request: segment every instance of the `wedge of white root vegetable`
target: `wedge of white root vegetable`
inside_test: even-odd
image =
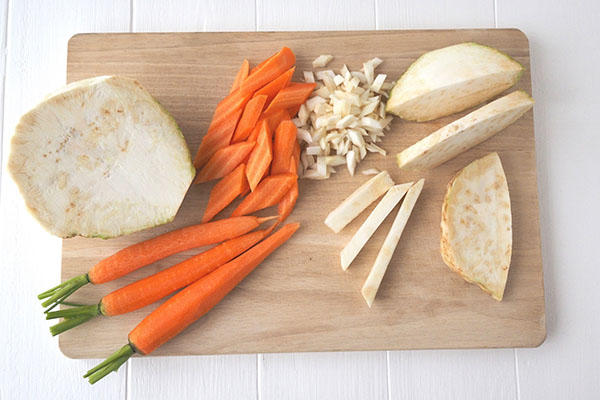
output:
[[[465,151],[488,139],[514,122],[518,119],[533,106],[534,101],[525,91],[516,91],[486,105],[471,113],[441,128],[398,154],[397,161],[399,168],[407,170],[418,170],[432,168],[445,162]]]
[[[19,188],[31,213],[52,234],[63,237],[80,236],[110,238],[169,222],[173,219],[195,174],[188,147],[176,123],[166,110],[134,79],[111,76],[103,76],[72,83],[45,98],[43,102],[21,117],[12,140],[8,168]]]
[[[476,105],[493,97],[514,85],[519,79],[524,70],[523,66],[507,55],[493,48],[475,43],[463,43],[425,53],[409,67],[393,88],[386,106],[386,111],[399,116],[404,119],[418,121],[427,121],[456,113]]]
[[[369,274],[362,288],[361,293],[370,308],[373,303],[382,280],[405,227],[424,185],[424,179],[421,179],[409,189],[389,232],[380,250]]]
[[[402,198],[413,184],[413,182],[393,186],[388,191],[348,243],[340,253],[341,267],[345,271],[356,257],[373,234],[395,206],[399,203]]]
[[[340,232],[343,228],[355,218],[374,201],[395,184],[387,171],[383,171],[370,179],[362,185],[347,198],[326,217],[325,224],[336,233]]]
[[[498,301],[502,300],[510,265],[512,249],[512,224],[510,200],[507,182],[498,153],[491,153],[471,163],[458,173],[449,183],[442,210],[441,231],[441,251],[444,262],[467,281],[478,285]]]

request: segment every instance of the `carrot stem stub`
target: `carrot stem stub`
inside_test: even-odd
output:
[[[270,236],[240,256],[200,279],[172,297],[147,316],[129,333],[129,343],[123,347],[97,366],[88,371],[84,376],[92,384],[119,368],[134,352],[144,355],[149,354],[178,334],[191,324],[208,312],[267,257],[290,238],[299,227],[298,223],[286,225]]]

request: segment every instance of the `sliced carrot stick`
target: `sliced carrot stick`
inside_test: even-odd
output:
[[[283,47],[281,51],[272,57],[253,73],[241,84],[239,89],[242,94],[246,94],[253,93],[281,75],[291,68],[295,62],[295,55],[289,48]]]
[[[247,190],[248,186],[248,182],[246,178],[246,164],[241,164],[221,180],[212,188],[207,206],[202,219],[202,223],[208,222],[216,215],[230,204],[230,203]]]
[[[267,95],[268,97],[266,103],[265,103],[267,107],[273,99],[274,99],[278,92],[286,87],[290,84],[293,74],[295,70],[295,65],[283,74],[271,82],[255,92],[254,97],[261,95]]]
[[[291,83],[289,86],[281,90],[275,97],[265,111],[266,114],[268,114],[281,109],[289,109],[303,104],[308,98],[316,86],[316,83]]]
[[[302,104],[295,106],[287,109],[288,113],[289,114],[291,118],[295,118],[297,115],[299,111]]]
[[[179,292],[156,309],[140,322],[128,335],[128,343],[104,361],[87,372],[84,376],[92,385],[112,372],[115,371],[135,353],[142,355],[149,354],[174,337],[213,308],[266,258],[289,239],[299,229],[299,224],[288,224],[237,258],[220,267]]]
[[[261,62],[256,66],[250,70],[250,75],[254,74],[257,71],[261,68],[268,62],[275,57],[278,53],[276,53],[271,56],[267,58]]]
[[[279,203],[278,206],[279,221],[282,222],[290,215],[294,208],[299,194],[297,178],[296,180],[288,192],[287,192]],[[294,154],[290,160],[289,171],[297,176],[297,171],[298,163],[297,159]]]
[[[237,126],[231,142],[234,143],[246,140],[255,126],[258,120],[261,115],[267,99],[268,95],[261,95],[257,96],[255,95],[247,104]]]
[[[275,112],[269,115],[263,114],[268,122],[271,129],[271,132],[274,133],[282,121],[291,121],[291,119],[286,109],[282,109],[280,110]]]
[[[292,154],[292,156],[295,158],[297,166],[300,159],[300,155],[301,151],[300,146],[297,139],[296,141],[295,139]]]
[[[250,97],[246,96],[241,98],[233,104],[231,109],[221,109],[216,110],[209,129],[203,138],[194,160],[194,166],[199,169],[205,164],[216,151],[230,144],[234,132],[245,105]]]
[[[47,299],[41,304],[52,309],[63,301],[78,289],[87,284],[102,284],[124,276],[140,268],[177,253],[199,247],[217,243],[237,237],[250,231],[271,218],[259,218],[252,216],[245,217],[229,218],[203,224],[190,226],[169,232],[127,247],[100,261],[86,273],[70,279],[38,295],[39,300]]]
[[[249,62],[246,58],[244,60],[241,67],[236,76],[232,86],[230,90],[230,93],[234,91],[239,88],[240,84],[248,77],[249,73]]]
[[[262,122],[267,120],[265,119],[267,118],[260,118],[257,122],[255,126],[252,130],[247,139],[247,141],[252,141],[257,142],[258,140],[258,136],[260,132]]]
[[[277,204],[289,190],[296,180],[297,176],[290,173],[274,175],[268,176],[261,181],[255,190],[248,195],[238,206],[233,212],[231,216],[237,216],[246,215],[251,213]]]
[[[252,149],[255,145],[255,142],[240,142],[223,148],[214,153],[214,154],[202,169],[198,173],[194,182],[196,184],[205,182],[223,177],[232,171],[243,162],[245,158],[249,155]]]
[[[297,142],[297,129],[295,125],[292,121],[286,120],[280,123],[275,132],[273,142],[273,159],[271,167],[271,174],[275,175],[288,172],[290,162],[294,147],[294,143]]]
[[[273,156],[270,129],[266,120],[263,120],[260,126],[260,132],[257,139],[257,143],[252,152],[249,159],[246,171],[247,180],[251,191],[254,191],[262,178],[269,169]]]
[[[168,268],[114,291],[103,297],[99,303],[94,305],[73,307],[47,313],[46,319],[66,318],[65,320],[51,327],[52,337],[86,322],[99,315],[110,316],[121,315],[142,308],[159,300],[175,291],[196,281],[246,251],[272,232],[270,228],[265,230],[255,231],[230,240]]]

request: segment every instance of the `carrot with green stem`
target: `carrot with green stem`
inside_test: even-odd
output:
[[[61,303],[77,290],[89,283],[94,284],[101,284],[117,279],[154,262],[180,252],[203,246],[209,245],[235,238],[251,231],[270,218],[247,217],[241,218],[229,218],[203,224],[190,226],[175,230],[138,243],[125,248],[99,262],[86,273],[70,279],[38,295],[38,299],[43,300],[42,306],[49,307],[45,312],[48,312]]]
[[[261,240],[268,234],[268,230],[260,230],[232,239],[166,269],[114,291],[103,297],[99,303],[94,305],[86,305],[54,311],[47,313],[46,319],[66,318],[65,320],[51,327],[50,331],[53,336],[60,334],[93,318],[100,315],[113,316],[124,314],[142,308],[159,300],[175,291],[192,283],[243,253]]]
[[[114,372],[134,354],[147,355],[177,335],[187,327],[211,310],[218,303],[263,261],[267,257],[290,238],[300,226],[295,223],[286,225],[235,259],[223,265],[184,289],[172,297],[147,316],[128,335],[129,343],[124,346],[104,361],[87,372],[84,376],[92,385],[110,373]]]

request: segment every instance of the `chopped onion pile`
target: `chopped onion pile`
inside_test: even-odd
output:
[[[298,138],[302,146],[300,176],[311,179],[328,179],[331,173],[335,173],[335,166],[346,165],[351,175],[354,175],[356,166],[369,152],[386,155],[386,151],[376,144],[381,141],[385,131],[389,130],[392,116],[386,116],[384,98],[388,98],[388,91],[393,87],[393,83],[385,83],[387,76],[383,74],[375,75],[375,69],[383,62],[378,57],[364,63],[361,71],[350,71],[345,64],[337,73],[330,69],[315,71],[304,71],[304,81],[319,83],[310,98],[302,105],[294,122],[298,128]],[[319,56],[313,64],[322,65],[323,61],[330,61],[332,56]]]

